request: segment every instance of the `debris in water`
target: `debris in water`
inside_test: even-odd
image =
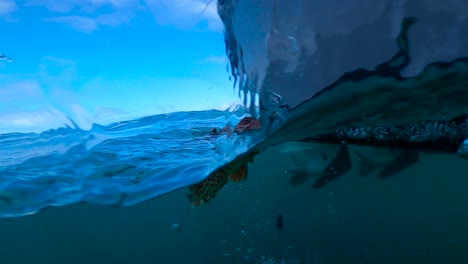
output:
[[[179,224],[173,224],[170,229],[172,229],[170,230],[177,233],[180,232],[182,230],[182,226]]]
[[[276,221],[276,226],[279,231],[283,231],[282,230],[284,226],[284,220],[282,215],[280,214],[278,214]]]

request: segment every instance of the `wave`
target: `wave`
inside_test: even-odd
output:
[[[81,202],[105,205],[124,206],[132,205],[203,180],[210,172],[247,150],[249,143],[248,138],[240,137],[227,138],[222,136],[216,137],[210,134],[211,129],[223,127],[227,124],[236,124],[242,116],[243,109],[238,108],[237,112],[210,110],[212,111],[182,112],[145,117],[140,119],[115,123],[107,126],[95,125],[89,130],[68,127],[46,131],[42,133],[12,133],[0,135],[0,193],[0,217],[11,217],[33,214],[46,207]]]

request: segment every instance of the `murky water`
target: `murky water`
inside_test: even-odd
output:
[[[135,206],[123,208],[115,208],[80,204],[46,210],[36,215],[20,218],[0,219],[0,252],[3,263],[158,263],[463,263],[467,261],[468,235],[466,203],[468,199],[466,188],[468,180],[464,172],[468,168],[466,162],[458,157],[449,155],[425,155],[417,165],[389,179],[378,179],[373,175],[363,177],[358,175],[356,168],[322,189],[312,189],[309,182],[296,186],[288,185],[289,176],[283,172],[294,164],[288,155],[279,152],[279,148],[274,148],[257,157],[250,169],[250,178],[241,184],[229,183],[210,204],[187,211],[186,188]],[[278,213],[284,217],[283,231],[278,231],[275,223]],[[180,230],[171,229],[172,224],[180,224]]]

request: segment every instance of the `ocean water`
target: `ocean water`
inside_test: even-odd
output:
[[[116,206],[124,206],[133,205],[182,187],[199,182],[215,169],[245,151],[249,144],[249,137],[238,137],[214,136],[209,133],[214,128],[221,130],[224,126],[237,124],[242,115],[241,107],[236,111],[216,111],[184,112],[152,116],[136,120],[119,122],[106,126],[95,125],[88,131],[75,127],[69,127],[49,130],[42,133],[12,133],[1,135],[0,140],[3,147],[0,151],[0,217],[13,217],[33,214],[46,207],[59,206],[80,202]]]
[[[0,252],[3,263],[143,263],[377,263],[467,263],[468,234],[466,202],[468,198],[466,170],[468,169],[466,161],[456,156],[435,154],[422,157],[418,164],[389,179],[378,179],[373,175],[361,177],[355,168],[322,189],[312,189],[309,181],[296,187],[288,184],[289,176],[284,171],[294,164],[287,154],[280,153],[281,147],[274,147],[259,155],[251,165],[249,179],[239,184],[229,183],[210,204],[186,211],[188,187],[140,204],[121,208],[81,204],[48,209],[32,216],[0,219]],[[284,226],[282,231],[278,231],[275,222],[278,214],[283,214]],[[180,225],[180,230],[171,227],[175,224]]]
[[[249,263],[468,263],[468,231],[466,161],[468,132],[466,128],[468,109],[468,21],[465,11],[468,7],[460,1],[424,1],[423,5],[408,1],[294,1],[290,3],[269,0],[251,1],[219,0],[218,11],[226,27],[225,38],[230,73],[236,89],[243,93],[247,106],[225,111],[207,111],[174,113],[118,122],[105,126],[96,124],[88,131],[75,126],[49,130],[42,133],[12,133],[0,135],[0,249],[1,263]],[[325,134],[377,126],[389,128],[393,138],[407,143],[428,142],[418,163],[386,179],[361,175],[356,151],[351,151],[352,169],[320,189],[313,188],[314,175],[298,186],[289,185],[291,167],[299,165],[292,155],[302,156],[301,165],[313,162],[301,150],[289,155],[280,151],[284,142],[311,139]],[[196,208],[188,208],[187,187],[203,180],[215,170],[251,150],[265,150],[250,163],[248,180],[237,184],[229,182],[211,202]],[[259,117],[263,129],[250,134],[229,136],[211,136],[210,129],[234,126],[245,115]],[[448,153],[431,152],[433,142],[451,139],[458,148]],[[425,122],[435,124],[427,132],[411,129]],[[441,129],[444,123],[462,119],[460,127]],[[379,142],[390,142],[386,133],[375,134]],[[406,130],[393,129],[406,124]]]

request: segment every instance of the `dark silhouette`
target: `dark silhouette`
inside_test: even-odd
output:
[[[282,231],[283,227],[284,227],[284,223],[283,216],[280,214],[278,214],[276,221],[276,226],[278,231]]]

